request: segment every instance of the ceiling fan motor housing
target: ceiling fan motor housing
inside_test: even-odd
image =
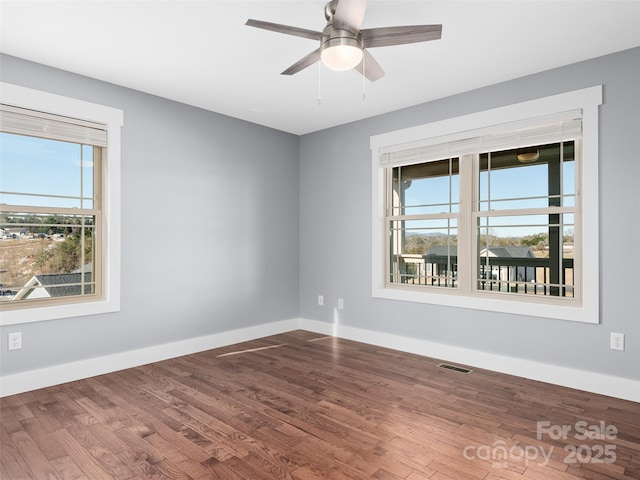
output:
[[[332,0],[325,5],[325,17],[328,22],[322,33],[321,46],[321,51],[331,47],[343,45],[354,47],[362,49],[363,47],[362,35],[357,31],[353,32],[345,29],[338,29],[333,27],[333,21],[338,1],[339,0]]]
[[[346,45],[356,47],[362,49],[363,47],[362,35],[359,33],[355,33],[345,30],[334,29],[332,25],[328,25],[324,28],[321,43],[321,49],[325,49],[331,47],[341,45]]]

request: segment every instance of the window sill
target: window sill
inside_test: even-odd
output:
[[[428,292],[410,289],[387,287],[374,287],[372,293],[373,298],[404,301],[493,312],[546,318],[597,324],[599,320],[599,312],[588,306],[567,305],[568,300],[559,299],[557,304],[550,304],[547,298],[544,303],[537,301],[523,299],[521,295],[514,299],[502,298],[495,298],[504,296],[499,294],[494,295],[486,294],[479,296],[467,296],[452,290],[448,293],[442,292]]]
[[[35,307],[29,306],[12,310],[2,310],[0,324],[0,326],[6,326],[37,322],[49,320],[115,312],[120,310],[120,304],[119,299],[112,298],[110,299],[87,302],[69,303],[61,305]]]

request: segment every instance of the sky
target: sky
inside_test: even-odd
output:
[[[2,132],[0,136],[0,191],[28,194],[20,195],[0,194],[0,203],[32,206],[36,205],[55,207],[78,208],[92,208],[91,201],[93,185],[93,147],[65,142],[11,134]],[[80,201],[82,195],[85,201]]]
[[[93,170],[93,147],[53,140],[5,133],[0,133],[0,191],[13,193],[0,193],[0,203],[22,205],[73,208],[92,208]],[[479,181],[480,199],[480,211],[544,207],[547,203],[548,188],[547,183],[548,168],[546,163],[536,163],[521,166],[481,172]],[[457,212],[459,199],[459,175],[445,175],[413,179],[409,188],[405,189],[405,202],[407,214],[417,214]],[[492,234],[503,236],[523,236],[547,231],[548,215],[536,215],[527,217],[495,217],[489,219]],[[405,224],[406,228],[424,228],[414,233],[452,233],[447,228],[456,227],[455,223],[442,220],[423,220]],[[563,193],[571,195],[563,200],[567,205],[574,202],[574,161],[564,162],[563,179]],[[563,221],[573,228],[573,217],[566,214]],[[487,203],[490,191],[491,203]]]
[[[548,168],[546,162],[511,168],[481,172],[479,183],[480,191],[480,211],[493,211],[510,209],[541,208],[548,206]],[[459,175],[412,179],[410,187],[405,190],[405,204],[407,208],[405,214],[428,214],[452,212],[458,212],[459,192]],[[525,236],[548,231],[548,215],[524,216],[492,217],[488,220],[491,234],[499,236]],[[563,200],[565,206],[572,206],[575,201],[574,161],[564,162],[563,179],[563,191],[567,196]],[[424,220],[405,224],[406,228],[425,228],[424,232],[414,231],[414,233],[437,233],[447,234],[447,220]],[[573,215],[564,215],[565,231],[572,230],[574,221]],[[448,226],[456,227],[455,221]],[[491,204],[487,202],[490,193]],[[486,234],[487,230],[483,228],[482,234]],[[487,225],[485,216],[483,226]]]

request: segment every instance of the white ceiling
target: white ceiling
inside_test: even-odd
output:
[[[295,134],[311,132],[640,45],[640,0],[624,1],[537,0],[533,1],[386,1],[370,0],[362,28],[417,24],[443,24],[442,40],[423,43],[370,49],[387,75],[376,83],[365,82],[366,98],[362,100],[363,80],[356,72],[334,72],[314,65],[293,76],[280,76],[280,72],[317,47],[316,41],[244,26],[248,17],[315,30],[324,28],[324,0],[270,1],[186,1],[170,0],[114,1],[100,0],[64,1],[0,0],[0,52],[167,98]]]

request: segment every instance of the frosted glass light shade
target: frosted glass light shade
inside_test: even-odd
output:
[[[351,45],[341,44],[324,48],[321,53],[321,60],[327,67],[333,70],[340,71],[348,70],[353,68],[361,62],[363,54],[361,48]]]

